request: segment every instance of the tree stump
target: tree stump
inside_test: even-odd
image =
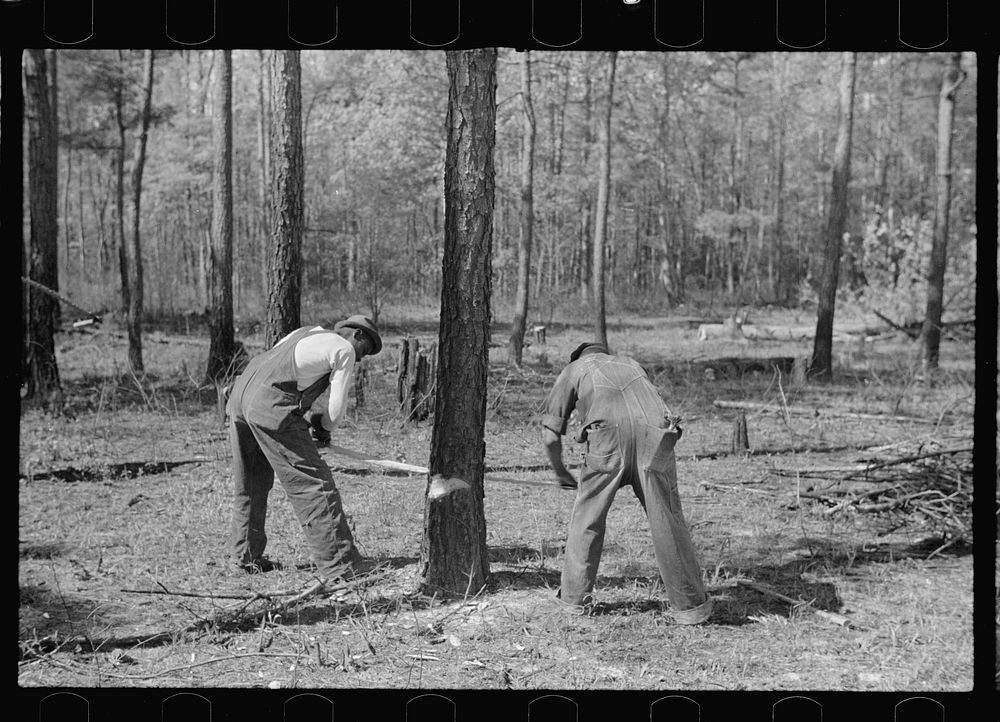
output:
[[[533,330],[534,335],[536,343],[545,344],[546,340],[546,327],[543,325],[534,325],[532,330]]]
[[[746,417],[745,413],[740,413],[738,417],[734,420],[731,448],[731,453],[736,454],[745,454],[749,452],[749,447]]]
[[[433,343],[429,349],[421,349],[417,338],[408,337],[402,342],[397,367],[397,398],[401,415],[408,421],[420,421],[428,418],[434,409],[434,386],[436,378],[437,346]]]
[[[804,357],[794,358],[792,370],[792,383],[793,387],[800,387],[805,385],[808,359]]]

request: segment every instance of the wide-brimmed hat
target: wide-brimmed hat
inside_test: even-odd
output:
[[[353,328],[358,329],[365,333],[372,343],[371,355],[377,354],[381,351],[382,345],[382,341],[376,326],[372,320],[362,315],[353,315],[339,322],[334,325],[334,330],[338,331],[344,328]]]
[[[607,348],[603,343],[591,341],[589,342],[585,342],[579,345],[570,355],[570,361],[572,362],[578,359],[585,349],[593,347],[599,352],[604,353],[609,353]]]

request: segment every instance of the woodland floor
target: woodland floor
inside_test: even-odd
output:
[[[60,371],[72,406],[70,419],[24,411],[19,434],[19,685],[23,687],[192,687],[723,690],[971,691],[973,672],[973,560],[970,547],[958,544],[944,551],[917,520],[894,529],[878,514],[826,513],[828,505],[798,495],[815,481],[777,474],[779,470],[854,463],[865,447],[936,435],[971,443],[975,386],[972,343],[944,342],[941,379],[932,386],[920,381],[914,343],[901,336],[838,349],[833,383],[793,385],[789,377],[758,371],[733,376],[698,365],[712,359],[739,356],[808,356],[812,342],[696,341],[696,328],[679,318],[609,321],[610,344],[644,363],[685,429],[677,449],[680,495],[715,609],[709,624],[693,627],[671,625],[664,608],[644,514],[631,492],[621,492],[611,511],[592,617],[568,616],[554,600],[573,495],[556,487],[486,481],[485,506],[492,579],[486,588],[454,602],[416,594],[426,478],[327,455],[362,552],[389,570],[368,588],[308,601],[286,616],[183,635],[178,631],[238,600],[152,593],[161,591],[237,596],[306,586],[311,580],[309,553],[279,484],[270,496],[267,554],[285,568],[253,577],[235,571],[226,559],[231,487],[229,449],[212,388],[198,385],[208,345],[205,336],[149,332],[145,343],[148,377],[141,382],[124,374],[125,340],[110,328],[58,337]],[[545,395],[572,348],[588,337],[587,327],[553,325],[545,342],[529,346],[520,372],[504,365],[507,328],[497,327],[491,357],[486,444],[488,473],[551,483],[536,423]],[[383,458],[427,465],[431,423],[402,424],[395,410],[395,358],[405,323],[388,326],[384,352],[370,362],[366,404],[353,410],[332,443]],[[729,455],[734,412],[713,406],[715,398],[919,418],[915,422],[747,413],[751,455]],[[794,607],[738,584],[752,580],[809,604]],[[841,627],[813,613],[816,608],[846,616],[854,625]],[[434,341],[434,330],[420,328],[421,340]],[[759,322],[793,322],[790,314]]]

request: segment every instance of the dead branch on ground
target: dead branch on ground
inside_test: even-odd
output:
[[[774,469],[779,476],[812,477],[838,482],[862,482],[876,485],[860,494],[847,486],[799,495],[829,504],[824,514],[830,516],[850,510],[856,513],[879,514],[890,518],[895,529],[909,523],[927,528],[944,538],[945,544],[934,551],[932,555],[960,542],[972,543],[973,478],[972,447],[965,438],[964,443],[955,443],[954,439],[929,437],[871,449],[865,456],[867,462],[848,466],[787,469]]]
[[[716,399],[712,404],[718,408],[745,410],[755,410],[765,412],[802,415],[823,418],[849,418],[867,420],[908,422],[913,423],[936,424],[936,419],[909,416],[852,412],[840,412],[814,408],[786,406],[780,407],[772,403],[765,403],[745,401],[735,401]]]

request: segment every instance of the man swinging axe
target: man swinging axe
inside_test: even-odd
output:
[[[607,515],[619,486],[629,485],[646,511],[652,537],[655,556],[676,623],[700,624],[709,618],[713,602],[706,594],[677,491],[674,445],[682,431],[642,367],[630,357],[611,354],[602,343],[583,343],[571,353],[569,364],[562,370],[546,400],[542,425],[543,443],[554,472],[563,488],[577,488],[570,521],[558,599],[572,612],[585,615],[592,607],[592,593],[602,552]],[[583,427],[576,441],[587,444],[578,483],[562,462],[561,436],[565,434],[568,419],[575,409]]]
[[[273,348],[253,358],[232,386],[227,404],[230,440],[233,456],[234,501],[231,538],[232,551],[240,568],[251,573],[268,571],[279,566],[264,556],[267,498],[276,476],[284,489],[304,533],[321,581],[349,578],[370,569],[356,548],[330,469],[320,456],[314,439],[329,439],[329,431],[337,426],[344,414],[355,364],[365,356],[379,354],[383,344],[374,322],[359,314],[336,323],[331,331],[321,326],[299,328],[278,341]],[[319,396],[329,388],[328,406],[306,421],[306,414]]]

